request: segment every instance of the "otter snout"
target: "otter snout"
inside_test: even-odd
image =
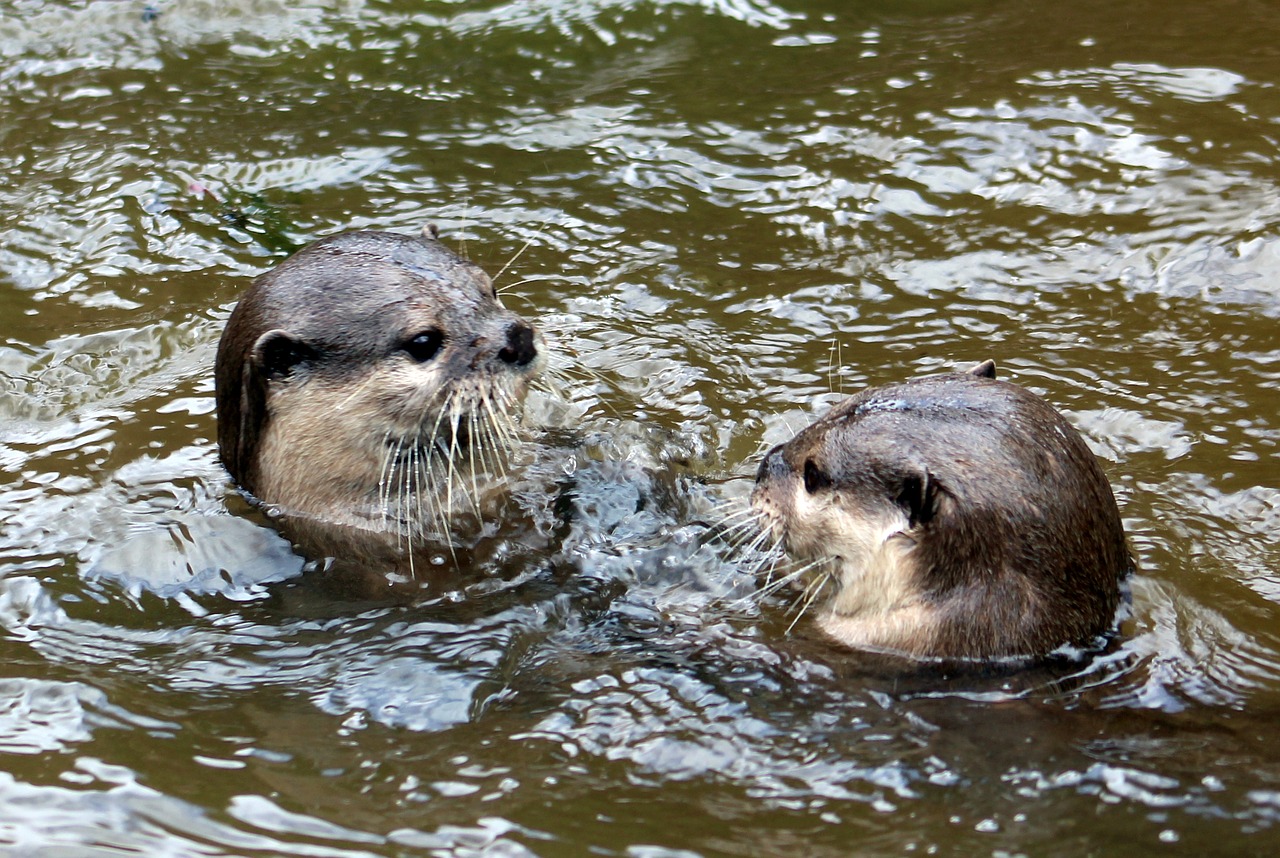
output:
[[[219,445],[223,461],[237,482],[264,502],[296,515],[379,531],[409,526],[425,531],[445,521],[456,497],[471,499],[490,467],[499,471],[518,435],[515,411],[545,361],[545,342],[535,326],[503,307],[491,280],[478,268],[439,243],[432,232],[422,236],[358,230],[314,242],[252,283],[231,315],[219,345],[216,369]]]
[[[784,445],[778,445],[767,453],[757,471],[756,484],[751,494],[750,504],[762,529],[771,532],[776,540],[785,542],[787,538],[786,522],[792,501],[785,484],[790,470],[783,457]]]
[[[534,330],[530,325],[522,321],[516,321],[507,328],[507,344],[498,351],[498,358],[505,363],[519,367],[525,367],[537,357]]]
[[[784,445],[777,445],[766,454],[757,470],[755,480],[758,485],[767,481],[779,479],[787,474],[789,469],[784,459],[783,453]]]

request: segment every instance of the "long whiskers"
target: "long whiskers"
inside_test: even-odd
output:
[[[822,575],[813,577],[802,596],[803,601],[785,632],[789,635],[799,620],[803,617],[832,580],[829,576]]]
[[[499,270],[491,279],[495,286],[497,292],[501,293],[503,290],[496,287],[497,282],[505,271],[532,245],[535,236],[530,236],[520,248]]]
[[[722,517],[713,527],[710,535],[725,543],[728,547],[730,554],[738,554],[745,543],[752,540],[762,540],[767,537],[768,531],[761,528],[757,513],[752,509],[738,511]]]
[[[795,613],[786,631],[789,635],[796,625],[820,600],[833,580],[830,557],[820,557],[798,564],[790,558],[784,547],[781,534],[776,534],[763,514],[753,508],[743,508],[732,505],[713,528],[713,535],[723,543],[729,556],[743,558],[743,572],[758,582],[757,587],[746,595],[725,604],[732,610],[760,603],[785,589],[803,585],[799,595],[787,609],[787,614]]]
[[[454,541],[450,537],[459,511],[483,516],[486,480],[507,480],[510,451],[518,444],[518,427],[513,413],[519,404],[513,392],[500,386],[483,391],[453,389],[424,408],[433,417],[423,422],[415,434],[401,436],[389,431],[382,438],[383,456],[377,490],[377,499],[380,528],[395,536],[398,550],[408,550],[411,573],[414,549],[425,539],[440,537],[456,560]]]

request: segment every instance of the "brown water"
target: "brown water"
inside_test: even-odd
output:
[[[702,855],[1274,853],[1280,841],[1280,514],[1280,8],[1269,2],[594,0],[399,2],[66,2],[0,1],[0,760],[0,846],[13,855]],[[493,273],[527,247],[498,282],[555,338],[563,361],[599,374],[573,388],[569,426],[536,437],[552,497],[526,499],[546,545],[499,545],[469,587],[403,604],[344,600],[325,590],[230,488],[215,456],[211,369],[216,337],[240,289],[291,247],[346,227],[416,229],[428,221]],[[741,572],[704,539],[712,505],[743,497],[760,452],[848,391],[987,357],[1064,409],[1105,462],[1141,563],[1118,651],[1067,671],[981,679],[872,676],[790,623],[785,602],[733,607]]]

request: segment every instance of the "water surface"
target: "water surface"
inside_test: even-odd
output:
[[[705,0],[477,2],[0,2],[0,755],[0,842],[13,854],[330,855],[784,855],[1156,852],[1268,854],[1280,818],[1280,755],[1271,736],[1280,710],[1280,192],[1278,11],[1270,3]],[[211,363],[222,324],[247,281],[308,240],[351,227],[417,230],[426,222],[498,277],[509,305],[535,318],[582,377],[534,441],[546,496],[523,510],[542,541],[498,540],[466,586],[404,600],[347,597],[325,586],[230,487],[216,457]],[[743,498],[760,453],[851,391],[986,358],[1057,404],[1084,433],[1113,482],[1140,567],[1120,647],[1075,669],[972,678],[881,675],[791,623],[786,601],[735,606],[742,572],[705,538],[718,504]]]

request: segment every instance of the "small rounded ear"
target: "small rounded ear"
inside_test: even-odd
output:
[[[937,513],[940,499],[940,488],[927,470],[923,468],[907,475],[903,478],[900,493],[896,499],[908,516],[910,527],[914,528],[929,523]]]
[[[279,380],[289,378],[302,366],[316,359],[319,353],[312,347],[282,330],[274,329],[262,334],[254,344],[251,354],[253,363],[262,375],[268,379]]]
[[[992,379],[997,379],[996,365],[993,359],[987,359],[969,369],[968,374],[981,378]]]

